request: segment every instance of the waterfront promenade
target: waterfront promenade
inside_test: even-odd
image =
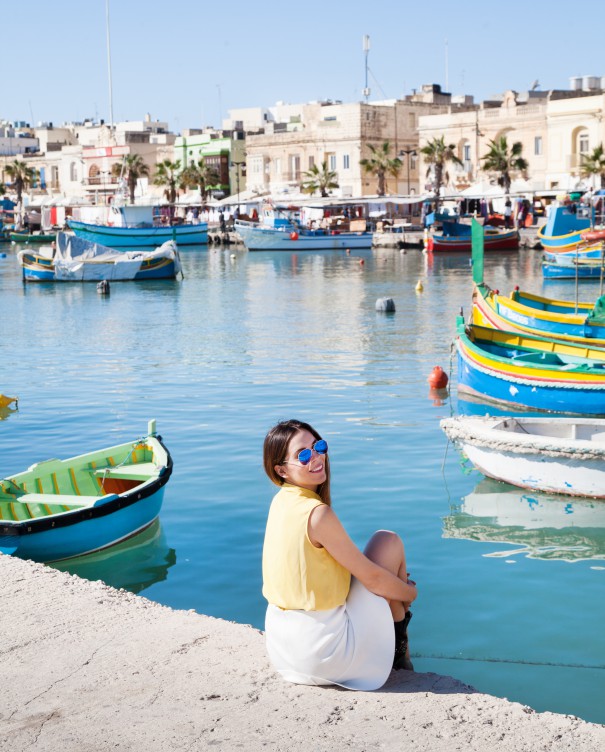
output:
[[[252,628],[188,612],[176,611],[98,582],[86,581],[38,564],[0,555],[3,699],[0,715],[0,750],[43,752],[166,751],[219,749],[272,750],[386,750],[523,752],[577,750],[596,752],[605,748],[605,727],[583,722],[575,717],[535,712],[525,706],[482,694],[453,679],[431,673],[394,672],[384,688],[375,692],[357,693],[331,687],[307,687],[284,683],[271,669],[265,656],[262,633]]]

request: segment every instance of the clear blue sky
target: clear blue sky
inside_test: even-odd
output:
[[[446,57],[450,92],[473,94],[476,102],[507,89],[526,91],[537,78],[542,89],[568,88],[570,75],[605,75],[601,13],[589,22],[589,8],[560,0],[512,3],[382,0],[335,2],[328,0],[276,1],[208,0],[110,0],[114,120],[141,119],[148,111],[153,119],[166,120],[174,131],[207,124],[218,127],[230,108],[273,105],[278,100],[295,103],[319,99],[362,100],[364,83],[363,34],[371,36],[369,59],[371,99],[400,97],[425,83],[446,83]],[[88,117],[109,119],[105,0],[32,0],[25,5],[9,0],[0,0],[3,78],[0,99],[0,119],[59,123]]]

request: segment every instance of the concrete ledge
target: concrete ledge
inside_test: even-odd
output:
[[[15,751],[139,752],[202,750],[209,748],[256,750],[408,750],[432,752],[459,750],[533,752],[537,750],[599,752],[605,749],[605,726],[586,723],[574,717],[535,712],[522,705],[484,695],[451,678],[432,674],[394,673],[381,691],[364,693],[287,684],[274,674],[266,658],[262,634],[255,629],[188,612],[177,612],[137,596],[12,557],[0,556],[2,702],[0,706],[0,748]]]

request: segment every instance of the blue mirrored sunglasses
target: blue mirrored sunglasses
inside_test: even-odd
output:
[[[328,450],[328,445],[326,441],[322,439],[320,439],[313,444],[312,448],[306,448],[301,450],[298,454],[296,458],[301,465],[306,466],[311,460],[314,452],[320,455],[325,455]],[[290,464],[285,462],[282,464]]]

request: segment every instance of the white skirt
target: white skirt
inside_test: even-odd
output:
[[[299,684],[320,685],[336,684],[353,690],[375,690],[384,684],[392,669],[395,641],[393,619],[387,600],[367,590],[359,581],[352,577],[350,591],[344,606],[324,611],[283,610],[271,604],[267,608],[265,627],[266,644],[269,657],[276,670],[288,681]]]

